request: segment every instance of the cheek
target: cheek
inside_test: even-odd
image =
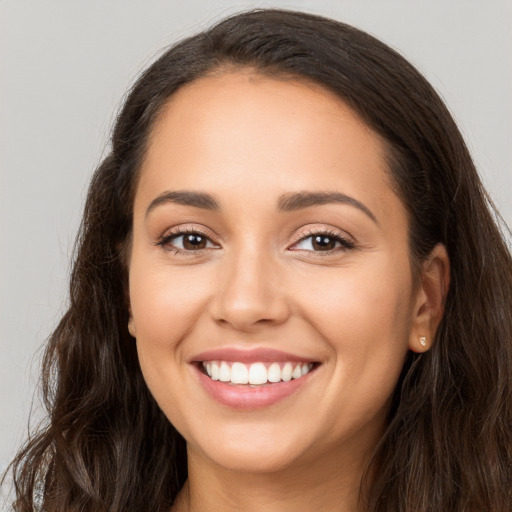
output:
[[[130,269],[130,301],[133,320],[137,339],[143,344],[168,346],[176,343],[187,329],[195,323],[208,302],[208,291],[203,284],[209,282],[190,269],[174,271],[164,264],[155,265],[154,263],[145,264],[144,260],[133,257]]]
[[[303,313],[327,339],[341,348],[354,346],[361,347],[374,336],[375,341],[389,339],[404,338],[410,329],[412,312],[411,287],[411,280],[407,272],[394,270],[388,266],[379,266],[375,268],[367,267],[335,269],[316,274],[315,279],[308,280],[308,285],[297,290],[295,294],[303,296]]]
[[[347,421],[353,433],[374,424],[377,417],[384,423],[390,399],[396,386],[408,348],[411,325],[410,289],[407,280],[396,279],[392,287],[387,279],[378,279],[379,273],[365,272],[364,277],[353,270],[350,275],[336,283],[330,278],[327,294],[322,283],[317,281],[316,300],[312,300],[309,320],[328,343],[332,356],[328,363],[332,370],[332,385],[326,389],[323,399],[325,407],[343,411],[343,421],[337,416],[326,414],[325,427],[335,440]]]
[[[396,270],[388,265],[379,265],[374,267],[366,266],[362,269],[346,268],[320,274],[308,286],[307,293],[303,290],[303,314],[324,340],[331,353],[328,365],[332,362],[338,389],[333,387],[327,400],[338,400],[340,387],[346,391],[345,398],[349,396],[358,397],[359,404],[353,404],[357,410],[367,400],[368,410],[384,404],[394,389],[407,352],[412,323],[411,279],[408,272]]]
[[[145,255],[140,256],[136,252],[132,257],[129,276],[130,290],[130,304],[140,366],[148,388],[170,421],[178,425],[184,424],[181,411],[187,409],[181,402],[180,394],[169,392],[173,389],[181,389],[187,377],[185,370],[187,354],[183,341],[196,324],[208,301],[208,291],[203,284],[208,281],[190,271],[179,268],[174,270],[163,262],[156,263]]]

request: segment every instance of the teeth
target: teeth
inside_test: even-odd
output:
[[[267,371],[267,377],[268,381],[273,383],[280,382],[281,380],[281,369],[279,364],[277,363],[272,363],[269,367]]]
[[[287,362],[283,364],[278,362],[268,363],[259,362],[248,365],[240,362],[213,361],[203,362],[203,367],[208,375],[213,380],[217,380],[228,383],[240,385],[261,385],[269,383],[286,382],[293,379],[297,379],[307,374],[311,370],[313,365],[310,363],[295,363]]]
[[[211,369],[211,376],[212,380],[218,380],[219,378],[219,367],[217,364],[213,363],[212,362]]]
[[[267,370],[262,363],[255,363],[250,366],[249,373],[249,383],[253,385],[264,384],[267,382]]]
[[[236,384],[248,384],[249,380],[249,372],[247,368],[244,364],[236,362],[232,364],[231,371],[231,383]]]
[[[220,366],[219,373],[219,380],[223,382],[230,382],[231,380],[231,369],[227,363],[226,362],[222,362]]]
[[[283,368],[281,374],[281,376],[282,380],[286,382],[291,380],[292,378],[293,368],[291,363],[286,363]]]

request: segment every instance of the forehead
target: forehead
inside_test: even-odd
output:
[[[206,189],[225,194],[247,190],[262,197],[286,193],[292,190],[320,190],[337,188],[339,192],[355,195],[374,195],[373,202],[379,203],[378,197],[391,193],[384,142],[338,96],[312,81],[287,78],[275,79],[250,70],[217,74],[200,79],[179,89],[168,101],[160,114],[151,134],[138,188],[143,190],[147,200],[167,189]],[[385,202],[375,205],[377,209],[386,209]]]
[[[272,77],[252,69],[243,69],[238,71],[223,72],[219,71],[185,85],[172,95],[160,113],[153,127],[150,139],[150,147],[164,137],[181,134],[190,136],[191,132],[185,130],[192,127],[195,135],[202,136],[208,133],[212,139],[220,123],[235,125],[239,128],[250,128],[256,137],[262,129],[266,134],[270,129],[274,131],[286,127],[286,138],[293,142],[307,123],[310,135],[331,132],[335,124],[338,132],[344,124],[348,129],[343,132],[344,138],[354,135],[358,136],[365,135],[365,143],[380,151],[384,150],[384,143],[376,133],[338,96],[326,88],[309,79],[290,76]],[[219,134],[223,143],[227,134]],[[296,130],[291,129],[290,121],[294,122]],[[235,135],[232,130],[229,135]]]

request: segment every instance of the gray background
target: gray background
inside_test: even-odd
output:
[[[203,28],[230,13],[257,6],[273,6],[300,9],[333,17],[365,29],[399,50],[419,68],[444,97],[464,133],[485,182],[508,224],[512,226],[512,61],[512,1],[432,0],[341,0],[277,2],[226,1],[100,0],[0,0],[0,405],[0,471],[26,436],[26,428],[37,379],[42,344],[64,309],[71,248],[90,175],[104,153],[112,120],[129,84],[141,69],[151,62],[163,46]],[[33,411],[37,419],[39,408],[36,398]]]

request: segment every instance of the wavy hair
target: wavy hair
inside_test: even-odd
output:
[[[134,190],[150,132],[165,102],[183,85],[226,68],[249,67],[270,76],[305,78],[332,90],[385,140],[392,183],[409,212],[410,250],[414,265],[420,265],[437,243],[445,244],[451,261],[451,284],[442,321],[430,352],[408,355],[392,401],[387,429],[375,450],[372,465],[379,465],[363,496],[368,512],[448,512],[479,511],[510,512],[512,506],[512,259],[497,222],[497,214],[480,181],[464,141],[445,105],[421,74],[398,53],[370,35],[347,25],[314,15],[278,10],[257,10],[236,15],[171,47],[142,74],[128,95],[113,128],[110,152],[93,175],[77,240],[70,284],[69,308],[48,341],[44,358],[42,384],[49,420],[23,447],[12,464],[16,511],[119,512],[128,510],[167,511],[187,477],[185,442],[157,406],[142,377],[133,340],[127,331],[127,248],[130,241]]]

